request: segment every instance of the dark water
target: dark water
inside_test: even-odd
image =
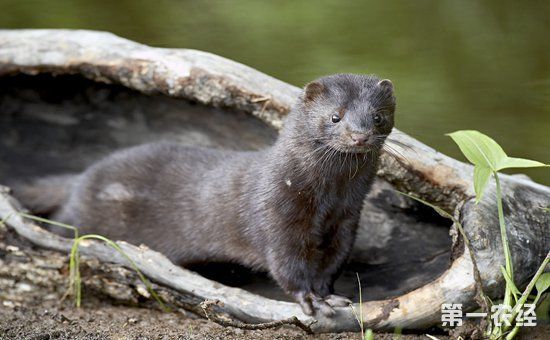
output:
[[[104,30],[150,45],[166,47],[194,48],[212,52],[244,63],[283,80],[300,86],[317,76],[340,72],[373,73],[393,80],[396,86],[398,101],[397,127],[446,154],[462,159],[458,149],[444,134],[459,129],[477,129],[495,138],[510,155],[550,162],[550,2],[546,1],[361,1],[188,1],[58,1],[0,0],[0,28],[78,28]],[[540,183],[550,184],[550,169],[525,171]]]

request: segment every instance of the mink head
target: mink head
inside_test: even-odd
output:
[[[388,79],[381,80],[373,76],[349,74],[337,74],[318,79],[306,85],[301,98],[301,113],[306,119],[302,116],[299,120],[307,125],[303,127],[303,133],[310,135],[304,137],[319,143],[323,143],[332,148],[342,152],[360,153],[379,149],[392,129],[394,124],[395,101],[393,85]]]

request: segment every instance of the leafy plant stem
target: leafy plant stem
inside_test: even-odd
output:
[[[511,259],[511,255],[508,242],[507,233],[505,222],[502,201],[502,194],[500,182],[498,174],[496,171],[493,171],[493,175],[495,179],[496,186],[497,206],[498,216],[501,236],[501,240],[504,254],[505,258],[505,270],[509,277],[513,280],[513,268]],[[513,306],[512,301],[512,288],[510,284],[506,282],[504,295],[503,304],[509,306]],[[503,336],[504,326],[497,326],[493,328],[492,337],[497,338]]]
[[[509,157],[498,143],[489,137],[475,130],[461,130],[448,134],[455,142],[466,157],[474,166],[473,176],[474,182],[474,191],[476,195],[476,204],[481,200],[491,174],[494,176],[496,184],[497,208],[502,245],[505,259],[505,267],[501,266],[501,271],[505,281],[505,289],[503,307],[512,310],[514,317],[510,319],[509,315],[501,314],[494,324],[495,328],[486,330],[491,339],[502,339],[505,335],[507,339],[513,338],[519,330],[519,325],[515,325],[511,332],[509,332],[512,320],[523,306],[529,294],[518,299],[521,294],[513,282],[514,276],[512,257],[507,236],[507,230],[503,211],[502,194],[498,171],[511,168],[523,168],[546,167],[550,165],[528,159]],[[541,288],[537,287],[540,291],[539,295],[550,286],[540,273],[532,284],[536,286],[538,278],[542,279]],[[490,322],[489,327],[494,326]]]
[[[514,307],[508,321],[514,320],[525,303],[529,297],[539,278],[543,273],[547,266],[550,261],[550,250],[546,255],[545,259],[539,267],[537,271],[525,289],[523,293]],[[516,325],[512,331],[506,338],[508,340],[512,339],[519,330],[520,326]],[[504,327],[504,331],[505,333],[508,327]]]
[[[501,188],[499,177],[496,171],[493,174],[496,184],[497,205],[498,213],[502,244],[504,252],[506,267],[506,271],[509,277],[513,280],[514,277],[513,272],[513,267],[511,254],[507,237],[507,230],[506,228],[503,210]],[[512,287],[508,284],[506,284],[504,299],[504,304],[512,306]]]
[[[518,333],[520,331],[520,327],[519,326],[515,326],[510,333],[506,336],[506,340],[510,340],[514,338]]]

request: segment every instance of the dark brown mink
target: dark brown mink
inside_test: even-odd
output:
[[[350,253],[355,237],[363,201],[375,176],[381,147],[394,124],[395,99],[392,82],[365,75],[339,74],[317,79],[306,86],[285,121],[283,129],[274,145],[261,151],[245,152],[190,147],[168,142],[143,145],[119,151],[94,164],[64,187],[60,208],[52,215],[54,220],[78,226],[82,233],[97,233],[113,239],[146,245],[164,254],[172,261],[183,266],[203,262],[235,262],[255,269],[268,271],[275,281],[300,304],[305,313],[311,315],[318,312],[329,316],[334,313],[333,307],[345,306],[350,300],[333,294],[333,285]],[[56,203],[52,195],[40,195],[38,190],[22,190],[19,195],[22,201],[42,205]]]

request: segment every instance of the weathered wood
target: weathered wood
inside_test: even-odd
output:
[[[21,73],[79,74],[98,82],[115,83],[146,93],[157,93],[199,102],[208,106],[228,108],[252,114],[278,128],[298,93],[298,89],[245,66],[223,58],[200,51],[152,48],[101,32],[56,30],[30,30],[10,31],[0,30],[0,76]],[[473,245],[486,292],[493,297],[502,294],[504,281],[498,268],[503,262],[494,197],[494,186],[490,186],[484,200],[476,206],[473,201],[472,167],[442,154],[396,130],[392,137],[407,145],[395,158],[384,154],[379,174],[380,178],[400,190],[413,193],[454,213],[460,218]],[[368,327],[376,329],[392,329],[396,327],[415,329],[431,326],[439,322],[441,303],[463,303],[466,309],[473,308],[475,291],[470,257],[459,242],[455,242],[455,254],[450,268],[434,281],[408,293],[389,300],[363,302],[363,320]],[[172,264],[162,255],[146,248],[119,242],[122,248],[133,258],[144,273],[159,284],[205,299],[222,301],[227,312],[245,322],[263,322],[284,319],[294,315],[307,324],[314,320],[304,315],[296,304],[263,298],[240,289],[223,286]],[[550,207],[550,189],[522,177],[502,175],[504,203],[517,283],[525,283],[534,272],[550,247],[550,217],[542,208]],[[43,230],[14,214],[20,207],[4,190],[0,196],[0,219],[11,214],[8,224],[24,237],[43,247],[67,251],[71,242]],[[341,308],[333,319],[319,318],[311,327],[317,332],[357,330],[358,326],[351,308]],[[82,253],[125,266],[124,260],[109,248],[91,240],[82,245]]]

